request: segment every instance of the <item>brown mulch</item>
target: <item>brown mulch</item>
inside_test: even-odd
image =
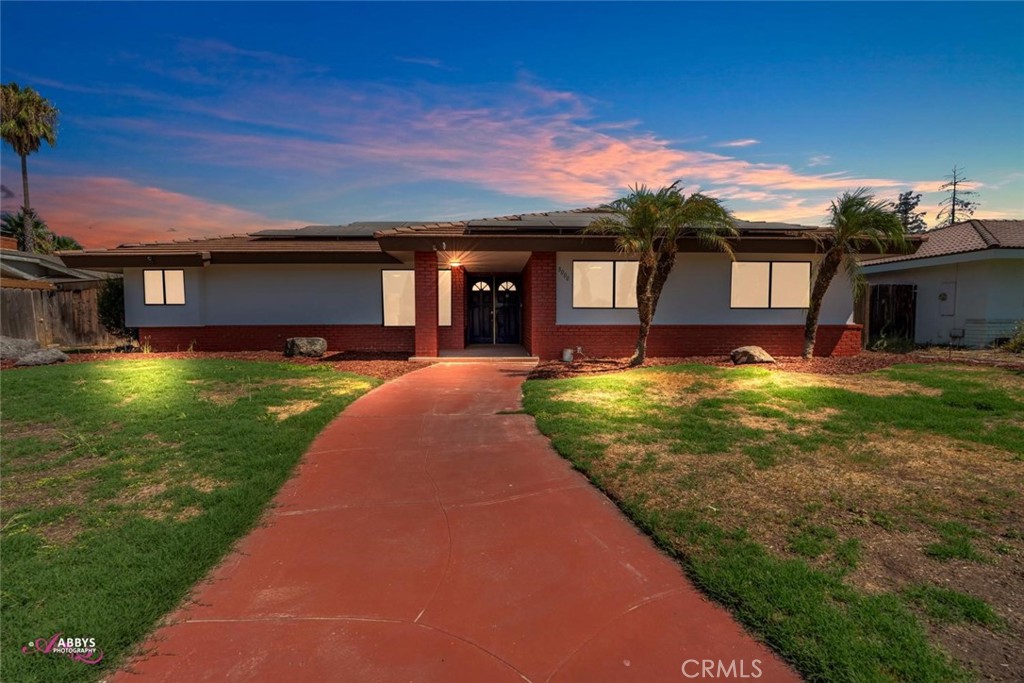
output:
[[[776,363],[758,365],[766,369],[823,375],[847,375],[865,373],[888,367],[895,364],[910,363],[946,362],[945,359],[920,358],[912,355],[865,352],[856,356],[827,358],[817,357],[807,360],[797,357],[776,357]],[[570,363],[558,361],[542,361],[530,375],[530,379],[550,379],[619,372],[631,369],[628,358],[615,359],[577,359]],[[730,368],[735,367],[728,356],[693,356],[689,357],[661,358],[648,359],[641,367],[655,367],[685,363],[710,365]]]
[[[425,367],[426,363],[414,363],[407,360],[408,354],[397,353],[357,353],[353,352],[329,353],[321,358],[284,357],[280,352],[266,351],[251,351],[247,352],[198,352],[128,353],[101,352],[93,353],[71,353],[69,363],[79,363],[115,360],[127,361],[172,358],[178,359],[214,358],[247,361],[286,362],[304,365],[327,365],[338,371],[355,373],[388,381],[420,368]],[[3,361],[0,369],[13,369],[13,361]]]

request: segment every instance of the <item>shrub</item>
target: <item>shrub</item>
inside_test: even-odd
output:
[[[130,328],[125,326],[124,305],[124,285],[123,278],[117,277],[106,281],[98,296],[98,314],[100,322],[110,334],[127,341],[138,339],[138,328]]]
[[[1002,348],[1011,352],[1020,354],[1024,352],[1024,320],[1017,322],[1012,336],[1002,347]]]
[[[916,345],[913,339],[903,336],[888,337],[883,331],[877,338],[873,339],[869,345],[870,350],[880,352],[903,354],[909,353],[915,350]]]

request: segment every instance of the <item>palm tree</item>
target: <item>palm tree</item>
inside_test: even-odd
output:
[[[819,240],[819,246],[824,250],[815,275],[806,317],[803,359],[812,358],[822,301],[831,283],[841,266],[853,284],[855,298],[859,300],[866,290],[866,282],[861,271],[858,256],[865,247],[872,247],[880,252],[893,249],[905,250],[907,243],[905,229],[889,203],[876,200],[868,188],[860,188],[855,191],[844,193],[831,203],[829,225],[831,232]]]
[[[25,225],[33,225],[32,238],[36,253],[51,254],[57,251],[65,251],[80,250],[84,248],[73,237],[54,234],[48,227],[47,223],[40,218],[34,211],[30,211],[30,220],[26,220],[25,212],[20,210],[17,214],[3,213],[0,223],[4,232],[8,233],[17,239],[21,250],[27,251],[24,246],[27,242],[25,234]]]
[[[649,332],[664,285],[675,264],[679,238],[694,236],[703,247],[732,255],[732,248],[727,238],[738,235],[731,215],[718,200],[700,193],[684,194],[678,182],[655,191],[641,185],[630,188],[630,194],[600,208],[612,215],[598,219],[587,228],[587,232],[615,236],[617,250],[638,256],[638,272],[636,285],[637,305],[640,328],[635,352],[630,361],[633,366],[641,365],[646,358]]]
[[[43,140],[52,146],[56,143],[56,134],[58,111],[55,106],[30,87],[22,89],[14,82],[0,86],[0,133],[4,141],[8,142],[21,159],[21,169],[23,185],[23,216],[27,218],[31,216],[27,166],[27,156],[39,150]],[[32,230],[25,230],[26,251],[33,252],[34,246]]]
[[[4,232],[9,233],[18,240],[19,250],[28,251],[26,245],[31,243],[35,251],[46,251],[45,247],[48,243],[51,234],[46,223],[37,216],[34,211],[30,211],[28,216],[23,209],[14,214],[4,212],[0,220]],[[31,235],[27,235],[25,229],[27,225],[32,225]]]
[[[52,252],[65,251],[74,251],[83,249],[82,245],[73,237],[62,235],[52,234],[51,244]]]

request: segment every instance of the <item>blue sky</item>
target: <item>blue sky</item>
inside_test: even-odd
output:
[[[249,231],[269,227],[370,219],[464,218],[591,205],[614,199],[632,183],[666,184],[674,180],[721,197],[740,218],[820,223],[831,196],[865,184],[886,198],[911,187],[926,194],[922,205],[934,220],[938,186],[955,162],[964,166],[980,192],[979,217],[1020,217],[1024,215],[1024,9],[1021,3],[656,4],[286,3],[2,3],[2,80],[34,86],[62,110],[58,145],[30,158],[33,205],[52,227],[91,246]],[[20,204],[18,159],[5,145],[2,161],[5,209]]]

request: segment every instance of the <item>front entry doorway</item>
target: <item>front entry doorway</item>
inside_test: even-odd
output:
[[[472,275],[467,278],[468,299],[467,306],[467,342],[471,344],[519,344],[521,340],[521,282],[518,275]]]

